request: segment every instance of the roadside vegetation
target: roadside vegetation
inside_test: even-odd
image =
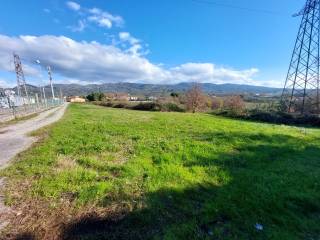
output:
[[[203,92],[199,85],[195,85],[184,93],[180,93],[172,92],[170,95],[158,97],[151,100],[147,97],[143,96],[137,97],[135,101],[128,101],[127,94],[123,93],[119,95],[112,93],[94,93],[90,94],[86,97],[88,101],[101,106],[116,108],[122,108],[134,110],[170,112],[196,112],[209,113],[231,118],[281,124],[299,125],[320,126],[320,121],[318,115],[312,115],[290,114],[281,106],[279,97],[266,96],[262,97],[259,95],[234,95],[222,96],[208,95]],[[296,109],[297,113],[302,110]]]
[[[224,239],[281,239],[285,240],[318,239],[320,234],[320,187],[319,183],[320,169],[320,130],[250,122],[225,118],[202,113],[182,113],[148,112],[109,108],[92,105],[72,104],[61,121],[49,128],[35,133],[43,139],[31,149],[17,157],[13,165],[0,172],[8,181],[5,192],[6,204],[13,208],[12,225],[3,232],[4,239],[15,239],[24,237],[28,239]]]

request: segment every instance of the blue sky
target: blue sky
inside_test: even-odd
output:
[[[189,81],[220,83],[239,83],[281,87],[284,82],[300,19],[290,16],[302,8],[305,0],[254,0],[113,0],[69,1],[7,0],[1,2],[0,17],[0,85],[12,85],[15,80],[14,74],[10,73],[12,66],[11,54],[14,50],[21,56],[25,69],[27,81],[36,85],[47,76],[33,61],[40,58],[43,67],[50,65],[53,69],[56,82],[94,83],[126,81],[131,82],[160,83],[173,83]]]

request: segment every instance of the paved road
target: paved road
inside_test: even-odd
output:
[[[63,104],[65,105],[40,113],[37,117],[12,125],[6,127],[0,128],[0,169],[6,167],[9,163],[12,158],[17,154],[29,148],[38,138],[29,136],[28,137],[28,133],[36,130],[53,123],[60,119],[63,115],[68,105],[69,104]],[[3,197],[0,193],[0,230],[5,227],[9,223],[5,219],[5,215],[10,213],[10,209],[7,208],[3,203]],[[4,183],[4,179],[0,179],[0,191]]]

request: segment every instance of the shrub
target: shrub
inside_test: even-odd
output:
[[[300,115],[300,116],[282,112],[280,111],[270,111],[256,110],[252,110],[243,114],[238,114],[234,112],[226,111],[220,112],[219,115],[221,115],[234,118],[241,118],[241,119],[257,121],[266,122],[277,124],[299,125],[303,125],[320,126],[320,118],[317,116],[309,115],[311,116],[306,116]]]
[[[169,95],[174,98],[178,98],[179,97],[179,93],[173,92]]]
[[[128,108],[128,104],[124,102],[116,102],[118,103],[114,103],[112,107],[115,108]]]
[[[88,101],[103,101],[105,99],[105,95],[102,93],[94,92],[96,93],[92,93],[88,95],[87,95],[86,99],[87,97]]]
[[[280,116],[280,114],[276,112],[255,111],[254,111],[251,111],[246,118],[250,120],[260,121],[274,123],[283,123],[288,122],[289,124],[290,120],[288,116],[288,118]]]
[[[223,99],[218,97],[213,97],[211,98],[211,102],[210,106],[211,104],[211,109],[214,110],[220,110],[223,106]]]
[[[143,102],[131,107],[131,109],[135,110],[150,111],[160,111],[161,109],[161,105],[158,104],[153,102]]]
[[[242,97],[240,96],[233,96],[225,98],[223,105],[224,110],[226,110],[232,112],[234,114],[242,114],[245,110],[245,104]]]
[[[110,101],[106,101],[108,102],[97,102],[97,105],[108,107],[113,107],[113,103]]]
[[[165,103],[161,105],[161,111],[174,112],[185,112],[185,109],[177,104],[176,103],[168,102],[170,103]]]

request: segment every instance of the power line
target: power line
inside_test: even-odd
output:
[[[273,11],[265,9],[260,9],[244,7],[239,6],[235,5],[228,4],[216,2],[215,0],[191,0],[191,1],[196,3],[207,4],[214,5],[227,8],[231,8],[241,10],[253,12],[260,13],[276,15],[280,15],[283,13],[279,12]]]

